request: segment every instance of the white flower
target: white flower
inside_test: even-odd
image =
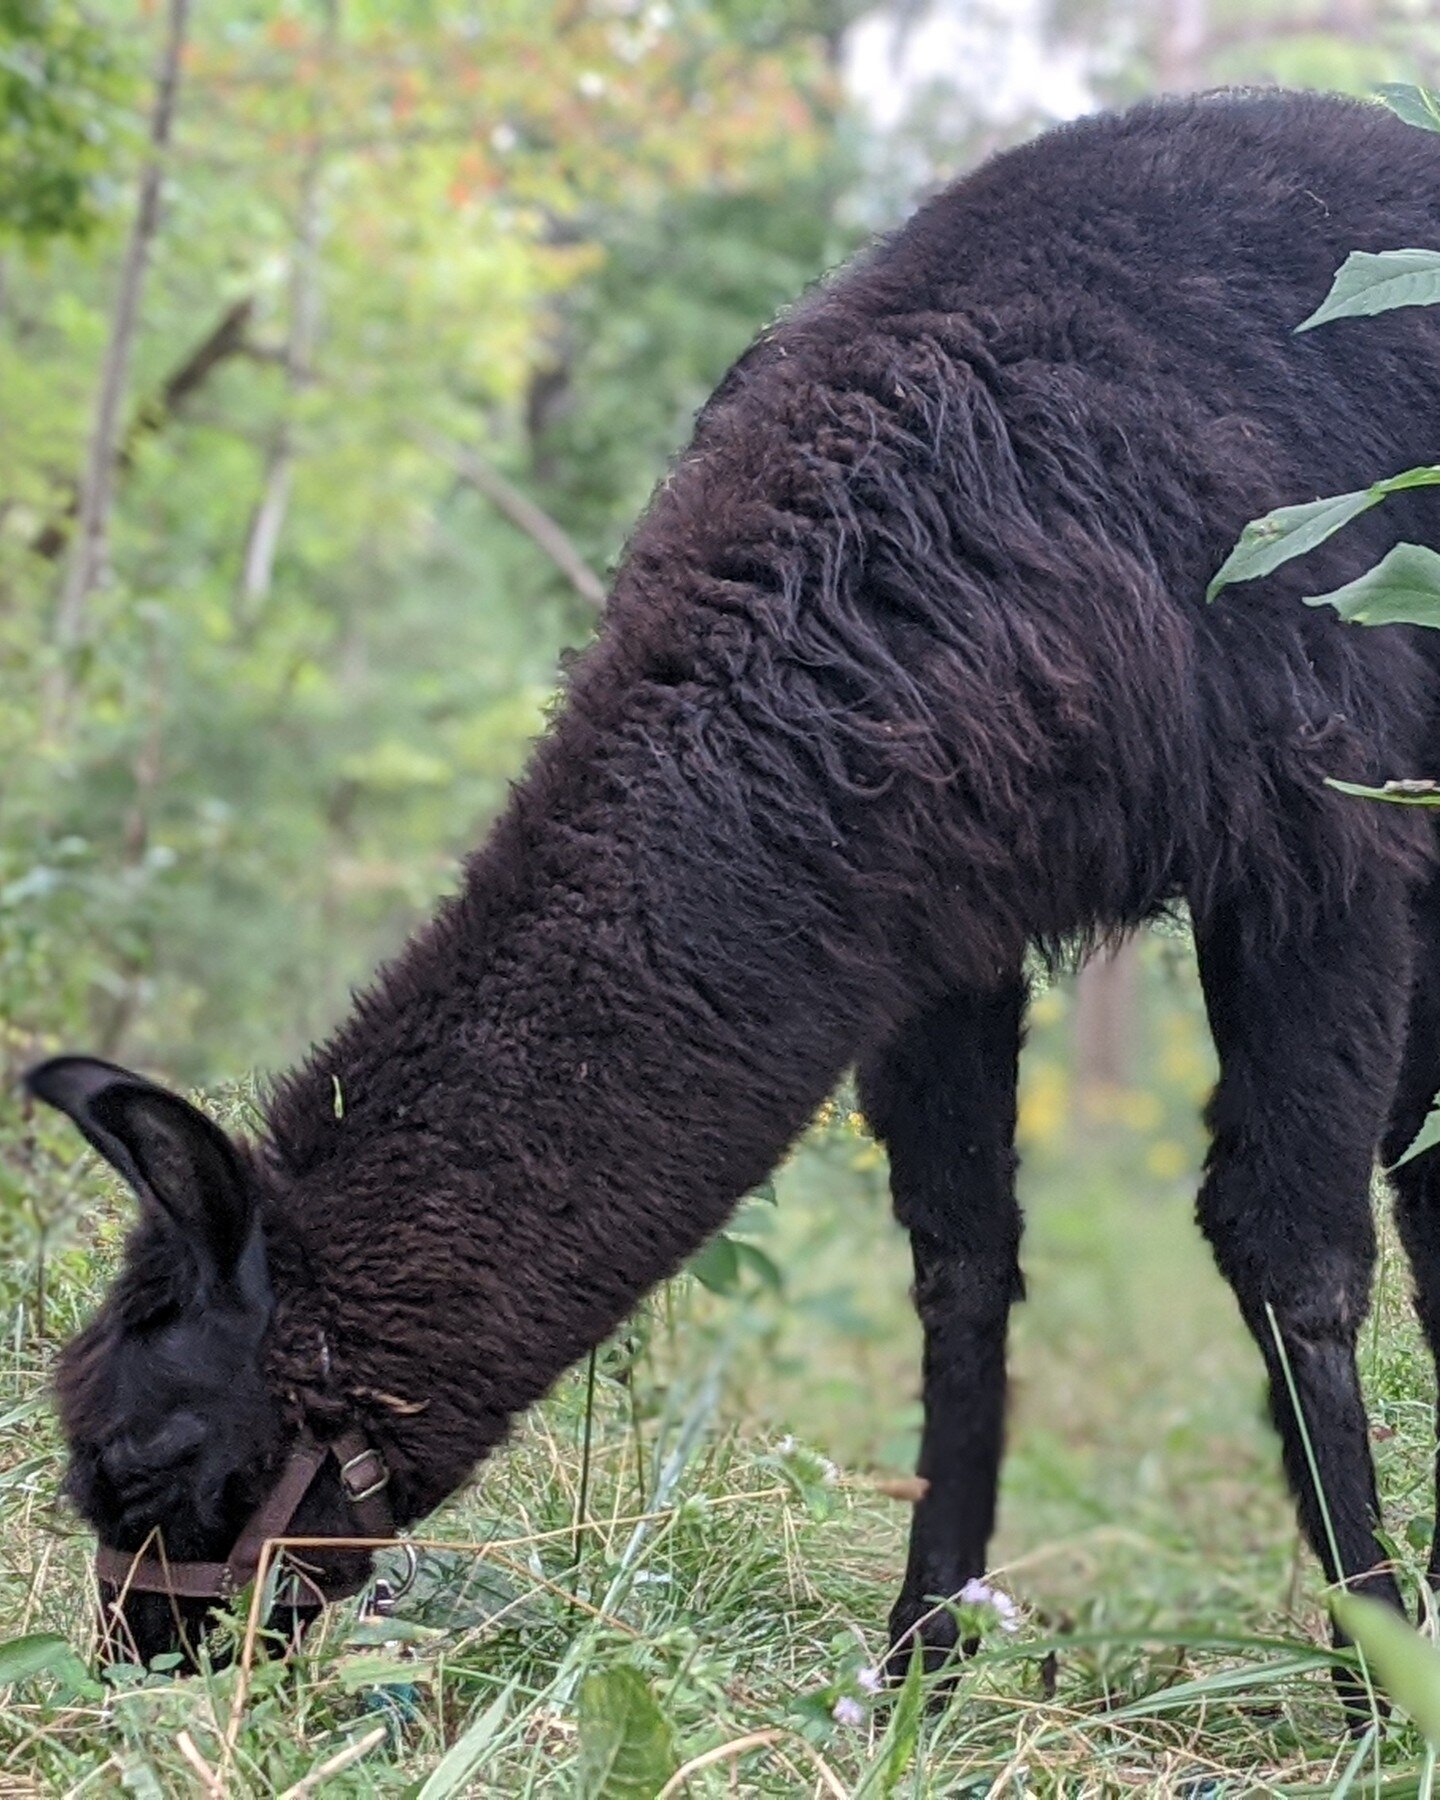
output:
[[[490,133],[490,143],[497,152],[504,154],[515,149],[519,141],[517,131],[507,123],[502,122],[496,125]]]
[[[836,1723],[853,1728],[861,1727],[865,1721],[865,1710],[858,1701],[848,1696],[843,1696],[836,1701],[832,1711],[832,1716]]]
[[[857,1676],[857,1684],[866,1694],[877,1695],[883,1691],[885,1683],[884,1677],[879,1669],[875,1667],[861,1668]]]
[[[607,88],[604,77],[596,71],[587,70],[578,75],[577,86],[579,91],[585,98],[596,99],[602,96]]]
[[[993,1611],[1002,1630],[1008,1633],[1016,1632],[1020,1623],[1020,1611],[1014,1600],[1006,1594],[978,1578],[971,1578],[960,1591],[959,1600],[965,1604],[988,1606]]]

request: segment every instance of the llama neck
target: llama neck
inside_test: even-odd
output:
[[[313,1345],[316,1299],[330,1321],[331,1351],[344,1394],[397,1454],[401,1506],[409,1517],[432,1507],[502,1435],[507,1424],[720,1226],[739,1197],[770,1170],[854,1055],[871,1002],[863,956],[836,954],[842,937],[796,863],[759,828],[765,811],[726,752],[686,767],[695,740],[673,737],[663,758],[644,740],[593,731],[576,709],[549,742],[458,895],[361,1001],[347,1024],[280,1087],[270,1123],[281,1166],[290,1170],[288,1218],[312,1271],[308,1298],[289,1309],[291,1333]]]

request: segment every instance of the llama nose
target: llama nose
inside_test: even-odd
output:
[[[127,1664],[149,1670],[157,1658],[178,1656],[178,1662],[161,1665],[166,1672],[193,1673],[199,1667],[197,1651],[205,1632],[204,1612],[190,1603],[178,1603],[166,1594],[130,1592],[123,1595],[109,1583],[102,1583],[98,1620],[98,1652],[101,1660],[108,1665]]]

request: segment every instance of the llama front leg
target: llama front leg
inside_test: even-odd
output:
[[[1409,928],[1402,894],[1385,889],[1363,896],[1340,918],[1297,945],[1266,946],[1259,923],[1234,912],[1207,921],[1197,934],[1201,976],[1221,1074],[1207,1117],[1214,1135],[1198,1209],[1201,1222],[1267,1366],[1272,1412],[1302,1526],[1329,1579],[1398,1605],[1398,1591],[1375,1535],[1380,1513],[1354,1353],[1367,1308],[1376,1247],[1369,1195],[1376,1146],[1397,1069],[1410,962]]]
[[[905,1580],[890,1618],[891,1669],[902,1671],[919,1643],[928,1668],[942,1665],[957,1644],[954,1619],[943,1603],[984,1571],[993,1522],[1004,1423],[1006,1330],[1010,1305],[1023,1293],[1018,1257],[1021,1220],[1014,1196],[1015,1092],[1025,993],[1018,979],[993,995],[956,997],[910,1025],[861,1076],[862,1103],[889,1152],[895,1212],[910,1233],[915,1271],[914,1299],[923,1327],[923,1427],[918,1472],[926,1487],[914,1510]]]

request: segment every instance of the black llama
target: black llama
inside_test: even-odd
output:
[[[799,304],[730,371],[631,541],[598,641],[574,666],[566,703],[462,884],[323,1046],[277,1084],[260,1143],[234,1143],[190,1106],[129,1073],[80,1057],[45,1064],[30,1080],[137,1189],[143,1206],[122,1275],[58,1371],[73,1501],[100,1534],[104,1578],[159,1540],[174,1578],[138,1573],[123,1616],[144,1656],[194,1631],[265,1529],[342,1537],[417,1520],[455,1490],[522,1412],[719,1227],[852,1065],[890,1161],[925,1333],[923,1475],[891,1654],[939,1660],[956,1636],[942,1601],[985,1568],[1003,1429],[1007,1311],[1022,1292],[1012,1138],[1029,954],[1055,958],[1188,904],[1220,1068],[1199,1218],[1269,1369],[1287,1473],[1325,1574],[1399,1604],[1376,1534],[1378,1506],[1353,1352],[1374,1262],[1371,1168],[1408,1143],[1440,1081],[1440,904],[1427,817],[1340,797],[1323,782],[1440,774],[1440,634],[1352,628],[1298,600],[1353,576],[1400,536],[1440,545],[1440,510],[1421,493],[1390,502],[1295,568],[1205,604],[1204,586],[1249,517],[1440,457],[1440,333],[1424,308],[1293,336],[1350,249],[1440,245],[1440,142],[1370,104],[1273,92],[1167,101],[1069,126],[991,161]],[[1431,1346],[1440,1338],[1440,1163],[1432,1153],[1399,1172],[1399,1217]],[[366,1558],[337,1549],[311,1559],[314,1596],[354,1590]],[[1286,1361],[1314,1454],[1313,1477],[1286,1383]]]

